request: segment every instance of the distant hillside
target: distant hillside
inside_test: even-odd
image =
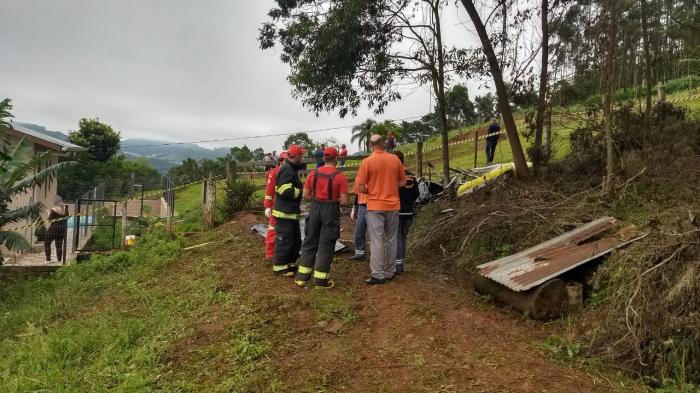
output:
[[[160,173],[166,173],[173,166],[188,158],[191,158],[196,160],[217,158],[225,155],[229,152],[229,148],[206,149],[194,144],[172,145],[161,145],[168,142],[163,141],[144,139],[128,139],[121,142],[123,154],[127,157],[144,157],[148,159]],[[67,134],[59,131],[48,130],[43,126],[31,123],[17,122],[19,124],[30,129],[61,140],[68,140]],[[153,145],[155,146],[137,147],[129,147],[132,146],[142,146],[145,145]]]
[[[164,173],[172,166],[178,164],[186,158],[191,158],[196,160],[217,158],[225,155],[229,152],[229,148],[206,149],[194,144],[168,145],[159,145],[168,142],[143,139],[129,139],[122,141],[122,150],[126,156],[138,156],[147,158],[153,163],[157,170]],[[154,145],[156,146],[134,147],[144,145]]]
[[[36,125],[38,124],[19,122],[15,122],[18,124],[34,131],[39,132],[52,137],[60,140],[67,141],[68,139],[67,134],[62,132],[58,131],[47,130],[44,126]]]

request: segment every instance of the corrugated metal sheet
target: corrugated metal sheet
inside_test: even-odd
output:
[[[519,292],[527,290],[563,273],[594,259],[609,253],[616,248],[640,239],[634,226],[623,227],[619,221],[611,217],[603,217],[564,234],[516,254],[506,257],[478,266],[480,274]]]

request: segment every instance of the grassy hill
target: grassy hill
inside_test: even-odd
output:
[[[553,117],[553,148],[555,160],[564,157],[570,150],[569,135],[585,117],[582,113],[584,109],[581,105],[564,108],[560,108]],[[667,96],[667,100],[677,106],[688,109],[689,119],[700,119],[700,88],[696,89],[681,91]],[[474,164],[474,141],[470,141],[455,145],[450,148],[450,166],[456,168],[472,168]],[[441,138],[437,135],[430,138],[424,142],[424,161],[433,163],[440,177],[441,175],[442,161]],[[483,136],[488,125],[487,123],[450,131],[450,143],[456,143],[472,137],[477,130]],[[512,154],[507,139],[501,139],[497,147],[494,163],[512,162]],[[533,140],[523,137],[524,111],[517,111],[514,115],[520,134],[520,140],[524,150],[533,144]],[[407,158],[407,164],[411,169],[415,169],[415,144],[400,145],[400,150],[412,155]],[[482,166],[486,164],[486,159],[484,151],[485,145],[483,138],[481,138],[476,152],[477,158],[477,166]],[[424,174],[428,172],[424,163]]]

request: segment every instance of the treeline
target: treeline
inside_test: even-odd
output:
[[[232,147],[229,152],[224,156],[213,159],[202,159],[198,161],[189,157],[179,164],[171,167],[168,172],[168,177],[177,184],[185,184],[200,180],[207,177],[211,174],[216,176],[225,174],[227,162],[232,160],[237,162],[262,160],[266,153],[262,148],[258,148],[251,150],[247,145]]]
[[[289,80],[295,96],[312,112],[336,111],[342,117],[356,114],[359,107],[366,104],[380,114],[391,102],[402,99],[399,87],[403,81],[430,87],[436,103],[435,114],[437,130],[441,136],[444,181],[449,179],[449,109],[448,94],[452,80],[491,78],[497,99],[499,114],[507,133],[515,165],[520,176],[527,177],[529,172],[513,115],[513,107],[532,106],[536,109],[533,119],[534,141],[529,153],[536,172],[547,156],[542,136],[551,108],[582,101],[599,93],[606,124],[610,124],[611,103],[619,89],[643,87],[647,113],[650,109],[653,84],[696,74],[700,71],[700,56],[697,39],[700,34],[700,10],[696,0],[544,0],[525,2],[513,0],[462,1],[430,0],[415,2],[385,0],[369,2],[325,0],[321,1],[278,1],[268,14],[270,18],[260,29],[259,41],[262,49],[276,47],[281,60],[290,66]],[[450,44],[443,39],[443,18],[446,12],[455,12],[466,11],[480,43],[479,47],[462,47]]]

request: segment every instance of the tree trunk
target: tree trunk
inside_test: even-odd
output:
[[[602,88],[603,86],[603,104],[604,126],[607,155],[606,163],[607,171],[607,175],[605,183],[605,190],[608,195],[612,196],[614,189],[614,156],[612,136],[612,102],[614,66],[614,61],[616,41],[616,13],[614,9],[616,0],[605,0],[603,4],[603,14],[606,21],[605,29],[606,39],[606,54],[603,73]]]
[[[646,12],[646,0],[640,0],[641,22],[643,44],[644,62],[644,78],[646,86],[645,97],[645,101],[646,107],[644,113],[644,130],[646,135],[649,135],[650,118],[652,102],[651,63],[650,48],[647,17]]]
[[[443,47],[441,31],[441,25],[439,9],[439,0],[434,3],[430,3],[433,15],[435,27],[435,43],[437,51],[437,78],[433,84],[435,89],[440,128],[442,147],[443,173],[443,185],[449,184],[450,178],[449,147],[449,138],[446,115],[445,78],[445,74],[444,67],[445,59],[443,51]]]
[[[473,23],[481,41],[484,53],[488,61],[496,89],[499,107],[506,130],[511,148],[517,175],[521,177],[529,177],[529,172],[513,116],[510,108],[505,85],[503,79],[500,67],[487,32],[485,27],[475,7],[473,0],[462,0],[462,3],[467,11]]]
[[[542,53],[537,112],[536,117],[536,122],[535,137],[532,157],[533,161],[534,172],[537,174],[539,171],[543,156],[542,141],[544,122],[544,118],[546,106],[546,96],[548,80],[549,41],[548,20],[548,0],[542,0],[541,5]]]

